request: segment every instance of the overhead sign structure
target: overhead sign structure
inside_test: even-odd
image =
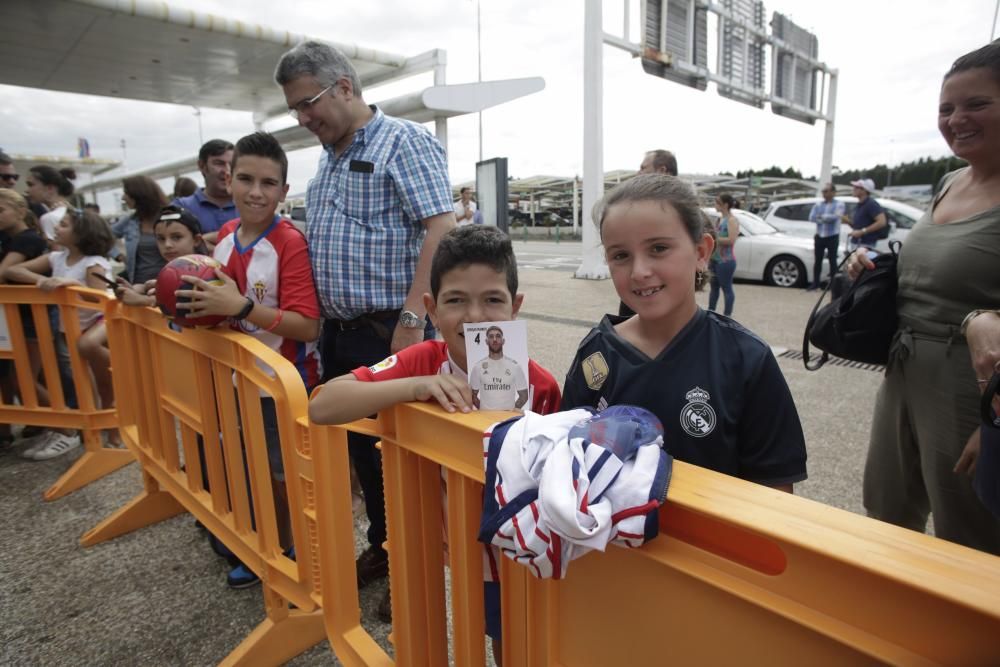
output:
[[[759,108],[763,108],[765,99],[765,42],[758,33],[751,32],[743,24],[748,24],[762,32],[765,28],[764,24],[765,10],[762,0],[723,0],[722,6],[730,12],[732,16],[743,21],[719,21],[719,70],[722,77],[740,83],[739,87],[718,83],[717,90],[720,95]]]
[[[771,106],[774,113],[812,124],[820,110],[817,106],[817,79],[821,72],[813,64],[818,57],[818,40],[816,36],[795,24],[780,13],[775,12],[771,23],[772,34],[790,48],[776,45],[774,53],[774,74],[772,80],[772,93]]]
[[[624,0],[624,34],[620,36],[603,32],[602,0],[586,0],[584,39],[584,149],[583,210],[590,211],[603,194],[602,59],[603,44],[610,44],[640,58],[644,72],[704,91],[709,82],[715,83],[720,95],[761,109],[769,102],[774,113],[811,124],[824,119],[825,130],[820,182],[829,182],[831,172],[837,72],[818,60],[818,38],[776,12],[770,25],[764,25],[765,10],[763,0],[639,0],[641,40],[638,44],[629,39],[631,0]],[[595,230],[584,224],[582,260],[575,277],[602,279],[609,275]],[[708,30],[713,19],[718,29],[718,54],[713,64],[708,57]],[[771,49],[771,71],[768,77],[767,50]]]
[[[703,90],[707,87],[707,80],[690,69],[707,68],[707,10],[686,0],[647,0],[643,5],[642,25],[644,29],[642,67],[647,73]],[[674,67],[675,62],[688,64],[688,68]]]

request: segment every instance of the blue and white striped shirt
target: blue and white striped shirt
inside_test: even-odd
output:
[[[349,320],[368,313],[401,308],[412,283],[424,235],[423,219],[454,211],[445,153],[437,139],[422,125],[386,116],[373,105],[374,115],[366,125],[356,132],[352,143],[341,155],[335,155],[333,146],[324,146],[316,176],[308,185],[306,197],[307,217],[306,233],[321,310],[326,318]]]
[[[828,202],[824,200],[815,204],[810,213],[809,220],[813,222],[817,223],[817,235],[821,238],[825,238],[839,235],[842,222],[841,217],[845,212],[845,203],[835,200]]]

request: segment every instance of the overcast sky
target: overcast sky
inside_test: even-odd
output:
[[[948,153],[936,129],[936,106],[941,77],[955,58],[989,41],[996,0],[838,0],[766,0],[767,17],[778,10],[818,36],[820,60],[839,70],[834,164],[845,169]],[[636,168],[647,148],[669,148],[678,154],[682,173],[712,173],[776,165],[796,167],[811,176],[819,173],[824,124],[808,125],[720,97],[711,83],[705,93],[647,75],[629,54],[604,46],[604,169]],[[582,174],[583,78],[583,2],[576,0],[481,0],[483,79],[541,76],[547,81],[544,92],[484,112],[484,157],[508,157],[511,176]],[[12,153],[74,155],[78,136],[88,137],[94,157],[121,159],[120,139],[127,141],[129,167],[149,166],[198,151],[198,124],[192,108],[0,86],[0,146]],[[169,0],[170,4],[271,27],[413,56],[434,47],[448,50],[448,83],[476,81],[476,4],[474,0],[372,0],[368,2]],[[472,180],[477,156],[476,116],[449,120],[450,171],[453,182]],[[204,136],[234,140],[253,129],[249,114],[205,109],[202,118]],[[315,168],[319,149],[305,149],[292,155],[289,178],[293,192],[302,191]],[[622,0],[605,0],[605,30],[620,33]],[[365,93],[369,103],[396,94],[374,88]],[[414,78],[405,87],[431,84],[430,74]]]

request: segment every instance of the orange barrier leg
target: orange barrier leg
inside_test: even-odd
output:
[[[48,501],[55,500],[81,488],[87,484],[135,461],[134,456],[126,449],[101,448],[87,451],[43,494],[44,499]]]
[[[220,662],[220,666],[231,667],[242,666],[281,665],[327,638],[322,609],[310,612],[289,609],[287,601],[265,585],[263,591],[267,613],[267,618],[254,629],[233,652]]]
[[[161,490],[152,478],[144,474],[146,481],[145,490],[124,506],[82,536],[80,540],[81,546],[88,547],[178,515],[187,511],[173,496]]]

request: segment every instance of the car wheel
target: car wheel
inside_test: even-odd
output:
[[[764,279],[767,284],[787,288],[798,287],[804,285],[806,278],[806,270],[804,264],[798,259],[792,256],[783,255],[774,258],[769,262],[765,270]]]

